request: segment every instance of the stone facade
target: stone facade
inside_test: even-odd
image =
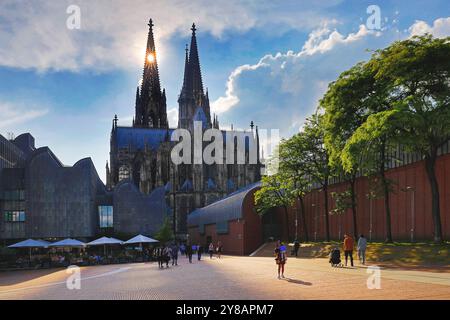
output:
[[[148,195],[140,192],[130,180],[124,180],[114,189],[108,190],[100,179],[90,157],[83,159],[71,166],[64,166],[48,147],[34,148],[34,138],[29,134],[24,134],[13,140],[8,140],[0,135],[1,146],[0,151],[0,207],[1,211],[0,228],[0,239],[7,240],[30,238],[38,238],[49,239],[70,237],[88,240],[103,234],[121,235],[124,239],[140,233],[151,236],[158,231],[169,212],[165,196],[165,191],[156,189]],[[109,207],[113,216],[111,225],[104,226],[100,222],[100,207]]]
[[[236,190],[260,179],[259,139],[258,130],[252,123],[249,130],[243,131],[231,130],[233,131],[221,130],[217,116],[211,115],[208,91],[204,91],[198,51],[195,25],[192,26],[192,35],[190,49],[186,48],[184,74],[182,87],[179,97],[179,118],[177,128],[169,128],[167,120],[165,90],[161,90],[155,47],[153,37],[153,24],[150,19],[142,86],[137,88],[135,108],[135,116],[131,127],[117,126],[117,115],[113,121],[110,143],[110,161],[106,168],[108,188],[113,188],[123,180],[131,179],[142,192],[147,194],[158,188],[163,187],[175,221],[175,230],[180,236],[187,233],[187,213],[218,200]],[[194,164],[194,136],[212,128],[220,131],[223,141],[223,163],[203,164]],[[171,137],[176,129],[185,129],[190,133],[192,150],[190,162],[175,165],[171,158],[171,152],[176,144]],[[227,146],[236,151],[238,139],[242,139],[245,145],[243,155],[244,161],[238,164],[236,157],[232,159],[232,163],[227,162]],[[209,142],[204,142],[200,149],[204,151]],[[194,124],[198,124],[197,130]]]

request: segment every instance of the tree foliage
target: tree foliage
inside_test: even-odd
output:
[[[171,219],[168,217],[166,217],[161,227],[155,235],[153,236],[163,244],[175,238],[173,232]]]

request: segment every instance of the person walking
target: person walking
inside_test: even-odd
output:
[[[203,252],[203,250],[202,246],[198,245],[197,246],[197,251],[198,261],[201,261],[201,257]]]
[[[275,255],[275,260],[278,267],[278,279],[285,278],[284,276],[284,272],[285,266],[287,259],[286,252],[286,248],[279,240],[276,247],[274,251]]]
[[[210,260],[211,259],[213,258],[214,250],[214,246],[212,242],[209,244],[208,252],[210,256]]]
[[[358,253],[358,257],[360,261],[361,264],[362,262],[362,265],[365,265],[366,256],[367,240],[364,236],[365,235],[361,234],[358,240],[357,247]]]
[[[163,262],[165,262],[166,266],[166,268],[169,268],[169,263],[171,254],[171,250],[170,246],[166,245],[163,250]]]
[[[192,247],[190,244],[187,244],[186,247],[186,256],[188,257],[189,261],[189,263],[192,263],[193,248]]]
[[[180,247],[179,250],[180,248],[180,253],[181,255],[185,255],[186,254],[185,250],[186,252],[186,247],[184,243],[181,243]],[[187,255],[186,256],[187,258]]]
[[[218,241],[216,249],[218,258],[219,258],[220,260],[221,256],[223,250],[223,247],[221,241]]]
[[[158,263],[158,267],[161,268],[163,268],[162,251],[162,247],[158,246],[154,251],[154,255]]]
[[[353,268],[353,256],[354,241],[352,237],[346,234],[344,236],[344,243],[343,243],[345,258],[345,266],[347,266],[348,258],[349,256],[350,258],[351,265]]]
[[[177,244],[177,243],[174,242],[171,248],[171,252],[172,266],[177,266],[178,254],[179,248]]]
[[[296,239],[294,242],[294,254],[297,258],[298,257],[298,253],[300,246],[300,242]]]

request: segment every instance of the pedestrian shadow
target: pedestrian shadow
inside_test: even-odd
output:
[[[284,280],[291,283],[303,285],[308,286],[312,286],[312,283],[310,282],[308,282],[300,280],[289,278],[285,278]]]

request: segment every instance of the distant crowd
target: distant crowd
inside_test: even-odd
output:
[[[287,249],[283,242],[277,240],[276,246],[274,250],[275,260],[277,266],[278,274],[278,279],[285,278],[284,274],[285,268],[287,261]],[[354,240],[349,234],[344,234],[343,248],[345,260],[345,265],[346,267],[349,259],[352,268],[354,266],[353,255],[354,247],[355,245]],[[366,258],[367,240],[362,233],[359,237],[357,244],[357,251],[359,260],[362,265],[366,264]],[[341,251],[337,248],[333,248],[330,253],[330,257],[329,261],[332,267],[343,266],[341,262]],[[292,256],[298,257],[300,246],[300,242],[296,239],[293,244],[293,248],[291,252]]]
[[[192,263],[193,257],[195,255],[197,256],[197,260],[201,261],[203,254],[208,254],[211,260],[215,256],[220,259],[223,251],[223,246],[220,240],[215,246],[211,241],[206,248],[199,244],[195,245],[182,243],[180,245],[176,242],[168,243],[164,245],[158,246],[153,249],[153,257],[158,263],[159,268],[169,268],[170,262],[172,266],[178,266],[178,259],[179,255],[184,256],[189,260],[189,263]]]

